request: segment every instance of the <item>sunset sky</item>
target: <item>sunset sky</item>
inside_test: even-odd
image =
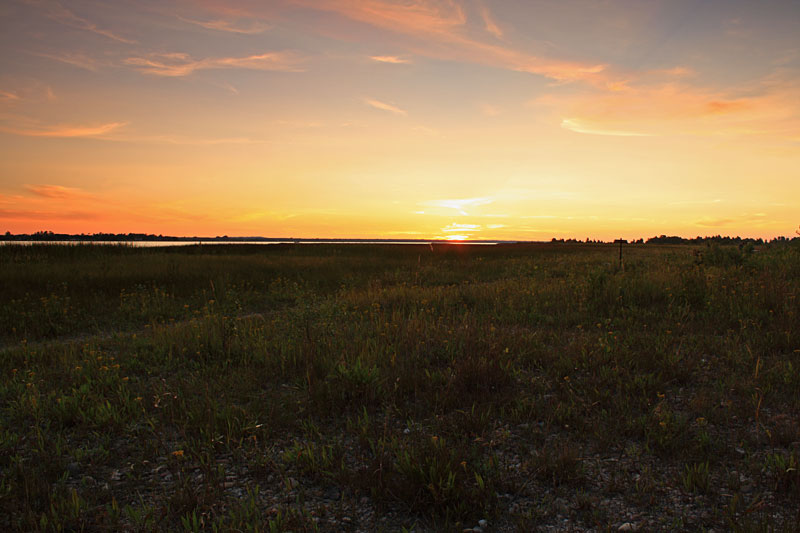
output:
[[[613,1],[533,0],[230,0],[162,1],[6,0],[0,3],[0,232],[142,232],[175,235],[298,237],[439,238],[546,240],[553,238],[606,239],[677,235],[793,236],[800,214],[800,2],[716,0]]]

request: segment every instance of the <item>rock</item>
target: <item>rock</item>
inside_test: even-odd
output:
[[[636,531],[637,529],[635,525],[630,522],[626,522],[619,526],[618,531],[622,532],[629,531]]]
[[[487,527],[488,523],[487,520],[483,519],[481,519],[480,521],[479,519],[478,525],[482,528],[483,528]]]
[[[477,526],[470,530],[474,533],[483,533],[483,529],[481,527]]]

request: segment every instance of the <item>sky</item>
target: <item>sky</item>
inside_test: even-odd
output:
[[[139,232],[169,235],[547,240],[552,238],[631,239],[661,235],[794,236],[800,216],[800,1],[680,0],[174,0],[6,0],[0,3],[0,232]]]

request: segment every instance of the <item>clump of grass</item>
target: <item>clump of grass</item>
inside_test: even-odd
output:
[[[681,478],[684,489],[690,493],[698,493],[702,494],[706,493],[709,489],[711,478],[709,464],[706,460],[706,462],[685,465],[683,473]]]
[[[788,454],[774,453],[767,455],[765,462],[765,468],[769,474],[775,481],[776,490],[785,492],[800,493],[800,457],[796,451]]]

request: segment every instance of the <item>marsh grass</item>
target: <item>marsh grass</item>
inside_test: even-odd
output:
[[[0,360],[0,527],[25,530],[140,529],[227,530],[337,530],[360,521],[367,529],[459,529],[484,517],[501,529],[571,521],[577,527],[609,528],[621,521],[613,509],[626,508],[653,518],[650,527],[786,528],[793,523],[798,486],[800,387],[800,250],[785,244],[754,252],[723,248],[706,250],[700,265],[689,246],[635,246],[626,251],[625,270],[618,269],[612,245],[556,245],[473,247],[283,246],[253,247],[241,245],[148,250],[119,247],[5,247],[0,250],[2,356]],[[664,504],[670,494],[690,499],[691,515]],[[323,506],[320,493],[338,495]]]

